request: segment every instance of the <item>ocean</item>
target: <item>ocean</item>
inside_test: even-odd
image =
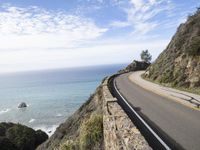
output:
[[[52,135],[58,125],[63,122],[84,103],[95,90],[100,83],[102,79],[106,76],[111,75],[126,66],[124,65],[105,65],[107,66],[84,67],[79,68],[63,69],[50,70],[18,73],[6,74],[0,74],[0,122],[9,122],[20,123],[26,125],[35,129],[40,129],[46,132],[47,134]],[[18,109],[18,103],[24,102],[29,106],[26,108]]]

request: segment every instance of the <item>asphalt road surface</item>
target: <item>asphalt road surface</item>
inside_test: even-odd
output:
[[[195,110],[188,107],[180,104],[174,101],[158,95],[149,91],[148,91],[133,83],[128,79],[129,74],[123,74],[115,78],[117,89],[118,87],[119,91],[133,107],[139,108],[140,112],[146,116],[146,120],[151,120],[159,128],[171,138],[175,141],[185,149],[190,150],[200,150],[200,111]]]

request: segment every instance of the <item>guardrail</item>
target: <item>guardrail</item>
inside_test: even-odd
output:
[[[119,104],[123,109],[132,121],[137,128],[138,128],[145,138],[151,147],[156,150],[162,150],[164,149],[168,150],[175,149],[183,149],[181,146],[176,143],[171,139],[165,135],[165,136],[162,135],[162,133],[157,133],[152,129],[156,129],[151,127],[146,123],[146,122],[137,112],[127,101],[117,88],[115,80],[116,77],[120,75],[121,74],[116,74],[112,76],[111,76],[108,81],[108,87],[112,95],[117,98]],[[156,131],[158,132],[158,130]],[[164,141],[163,139],[164,138]]]

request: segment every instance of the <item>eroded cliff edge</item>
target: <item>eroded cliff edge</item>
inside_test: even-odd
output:
[[[67,119],[65,123],[61,124],[50,138],[50,139],[38,147],[38,150],[80,150],[78,149],[85,150],[109,150],[138,149],[142,150],[151,149],[145,139],[139,131],[131,121],[126,114],[118,104],[116,99],[112,96],[108,88],[108,78],[105,78],[100,85],[96,90],[93,95],[90,96],[89,100],[80,107],[72,116]]]

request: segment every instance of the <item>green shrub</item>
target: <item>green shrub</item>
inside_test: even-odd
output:
[[[79,134],[77,137],[70,139],[66,139],[59,147],[60,150],[93,150],[100,149],[101,145],[102,145],[103,137],[103,119],[102,115],[100,115],[94,114],[96,115],[92,115],[85,121],[80,125],[80,129]]]
[[[35,144],[35,133],[33,132],[36,132],[32,129],[18,124],[19,125],[16,125],[10,128],[6,131],[6,137],[11,141],[21,150],[34,150]]]
[[[173,87],[180,86],[187,86],[187,83],[185,81],[187,77],[185,73],[185,69],[187,68],[176,68],[174,71],[174,79],[175,79],[172,84]]]
[[[5,136],[5,134],[6,130],[4,126],[0,125],[0,136]]]
[[[3,150],[18,150],[18,149],[9,139],[4,137],[0,137],[0,149]]]
[[[18,150],[32,150],[36,149],[37,146],[43,142],[48,138],[48,135],[44,132],[40,130],[38,130],[36,131],[26,126],[18,124],[2,122],[1,124],[0,122],[0,150],[13,150],[11,149]]]
[[[60,146],[60,150],[75,150],[79,149],[79,143],[78,145],[77,141],[68,140],[66,141]]]
[[[167,69],[162,75],[160,81],[162,83],[167,83],[172,81],[173,79],[173,70],[171,69]]]
[[[36,137],[35,146],[37,146],[39,145],[48,139],[48,135],[44,132],[41,130],[37,130],[35,133],[35,139]]]
[[[103,135],[103,119],[102,115],[94,115],[90,117],[90,119],[83,123],[81,127],[80,134],[80,149],[82,150],[86,150],[90,149],[96,145],[97,145],[102,141]]]
[[[186,50],[186,52],[190,55],[194,55],[192,56],[196,55],[200,55],[200,36],[197,36],[192,38],[189,46]]]

